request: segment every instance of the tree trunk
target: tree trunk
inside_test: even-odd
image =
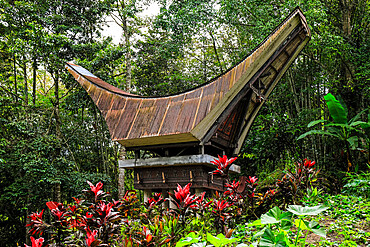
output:
[[[13,58],[13,66],[14,80],[14,84],[15,96],[16,94],[15,98],[15,102],[18,102],[18,95],[17,86],[18,88],[17,83],[17,76],[16,61],[16,57],[14,53]]]
[[[209,33],[212,39],[213,49],[215,53],[215,55],[219,64],[220,70],[221,70],[221,74],[223,74],[223,71],[222,64],[219,57],[216,46],[216,42],[213,35],[211,31],[209,31]]]
[[[124,14],[120,17],[122,17],[122,26],[124,37],[125,46],[126,50],[125,58],[126,64],[126,81],[125,90],[130,92],[132,80],[132,65],[131,67],[132,60],[131,55],[130,36],[131,36],[128,30],[128,22],[126,14]],[[122,3],[122,9],[124,9],[126,8],[125,1],[123,0]]]
[[[294,83],[293,75],[292,74],[291,69],[289,69],[288,72],[288,80],[290,85],[291,91],[293,95],[293,99],[296,112],[296,114],[294,115],[298,116],[300,111],[299,104],[299,102],[297,100],[297,95]]]
[[[35,107],[36,99],[36,87],[37,77],[36,79],[37,73],[37,62],[35,57],[33,60],[33,104]]]
[[[59,109],[59,83],[59,76],[58,72],[56,72],[56,76],[54,80],[55,82],[55,104],[54,108],[55,126],[56,136],[58,141],[61,141],[62,137],[61,136],[61,123]],[[58,177],[57,180],[55,184],[54,185],[54,197],[57,202],[61,202],[61,182]],[[60,156],[60,149],[56,149],[56,157]]]
[[[23,57],[24,61],[23,67],[24,81],[24,98],[25,96],[24,100],[26,105],[28,105],[28,89],[27,74],[27,70],[25,57]]]

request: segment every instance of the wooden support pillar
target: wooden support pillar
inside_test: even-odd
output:
[[[161,190],[163,191],[161,191],[163,199],[169,199],[164,202],[162,207],[169,208],[170,196],[169,198],[168,190],[164,189]]]
[[[152,190],[150,189],[145,189],[144,191],[143,189],[144,201],[145,202],[147,202],[151,196],[152,194]]]
[[[125,169],[118,166],[118,172],[119,170],[118,179],[118,194],[119,198],[122,198],[125,194],[125,188],[124,184],[125,180]],[[125,160],[126,158],[126,150],[124,146],[120,145],[119,146],[119,161]]]
[[[126,169],[122,168],[117,169],[119,170],[118,185],[118,197],[121,198],[125,195],[125,188],[124,184],[125,178],[125,170]]]
[[[203,191],[204,193],[204,190],[200,188],[196,188],[195,190],[195,194],[196,196],[200,196],[202,193]]]

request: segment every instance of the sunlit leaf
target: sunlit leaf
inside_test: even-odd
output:
[[[310,207],[298,205],[289,205],[287,209],[290,212],[296,215],[317,215],[322,212],[328,209],[329,208],[322,205],[321,205]]]
[[[330,114],[333,119],[334,123],[338,123],[345,124],[347,123],[347,116],[348,112],[346,108],[344,108],[342,104],[330,93],[328,93],[328,94],[324,96],[324,98],[328,107]]]
[[[176,243],[176,247],[179,247],[186,246],[190,245],[194,243],[198,243],[200,239],[200,237],[193,232],[190,232],[188,235],[182,238]]]

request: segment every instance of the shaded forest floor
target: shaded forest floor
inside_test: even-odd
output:
[[[370,246],[370,200],[362,197],[342,195],[326,195],[322,198],[322,202],[330,208],[326,212],[318,216],[317,220],[320,222],[320,225],[324,226],[327,232],[327,237],[324,239],[314,234],[309,234],[306,240],[312,246]]]

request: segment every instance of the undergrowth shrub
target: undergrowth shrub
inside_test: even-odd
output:
[[[196,233],[199,239],[215,240],[213,235],[222,236],[226,239],[230,239],[238,226],[251,220],[255,220],[275,206],[282,205],[286,208],[288,204],[295,203],[302,197],[315,180],[319,171],[314,168],[315,162],[308,160],[296,164],[293,170],[288,170],[284,176],[266,189],[261,191],[258,186],[258,178],[254,176],[242,177],[238,180],[230,181],[228,172],[231,165],[236,158],[229,159],[224,155],[212,162],[216,166],[216,170],[211,173],[215,176],[222,176],[225,180],[225,191],[215,193],[207,196],[205,191],[199,195],[191,194],[191,183],[184,186],[179,185],[173,193],[169,192],[170,198],[163,198],[161,193],[154,193],[152,198],[143,204],[139,203],[136,191],[127,191],[124,197],[117,201],[111,199],[109,194],[103,191],[103,183],[99,182],[95,185],[88,181],[90,188],[83,191],[82,198],[73,198],[74,202],[69,204],[54,202],[47,202],[52,218],[49,224],[43,217],[43,211],[30,214],[29,232],[32,236],[32,246],[86,246],[174,246],[183,237],[192,232]],[[175,207],[171,209],[163,207],[163,203],[169,199]]]
[[[346,184],[345,184],[343,189],[343,193],[350,195],[364,196],[365,197],[370,198],[370,165],[367,166],[369,170],[365,171],[362,171],[358,173],[347,173],[345,178]]]

